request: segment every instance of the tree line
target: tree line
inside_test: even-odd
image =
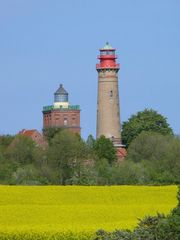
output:
[[[111,141],[103,136],[95,140],[91,134],[85,142],[79,135],[74,134],[69,131],[57,128],[44,129],[44,134],[48,142],[48,147],[43,149],[35,144],[32,139],[26,136],[20,135],[13,136],[5,135],[0,136],[0,184],[45,185],[49,184],[64,185],[106,185],[129,184],[145,184],[149,185],[160,184],[180,184],[180,138],[174,135],[172,129],[170,128],[166,118],[152,109],[147,109],[131,116],[122,126],[122,139],[128,153],[126,158],[122,161],[118,161],[116,154],[116,150]]]

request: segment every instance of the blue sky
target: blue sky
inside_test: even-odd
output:
[[[81,108],[81,119],[82,135],[85,139],[90,133],[95,136],[96,126],[97,76],[95,65],[98,61],[99,48],[103,47],[107,40],[111,45],[117,49],[118,61],[121,65],[119,73],[119,81],[121,121],[125,121],[133,114],[146,108],[153,108],[165,116],[176,134],[180,134],[180,8],[180,0],[174,0],[73,0],[0,0],[0,103],[1,107],[0,134],[14,134],[23,128],[30,129],[34,128],[42,130],[42,107],[53,103],[53,94],[61,82],[69,93],[71,104],[79,104]]]

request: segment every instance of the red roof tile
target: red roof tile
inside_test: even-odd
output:
[[[38,131],[34,129],[30,130],[26,130],[24,129],[18,133],[21,135],[30,136],[31,136]]]

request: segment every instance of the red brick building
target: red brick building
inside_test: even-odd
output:
[[[42,147],[44,149],[46,148],[48,144],[44,138],[42,134],[35,129],[29,130],[24,129],[18,133],[20,134],[18,135],[21,135],[29,137],[37,144],[35,145]]]
[[[68,101],[68,94],[66,90],[64,89],[62,84],[61,84],[57,91],[54,94],[54,104],[49,106],[44,106],[43,109],[43,128],[58,127],[68,129],[73,132],[76,133],[80,134],[80,129],[81,131],[80,124],[80,109],[79,105],[70,105]]]

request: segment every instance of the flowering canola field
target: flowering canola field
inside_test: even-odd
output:
[[[15,235],[19,236],[23,234],[25,235],[21,238],[16,237],[16,239],[50,239],[52,234],[61,234],[60,238],[51,238],[53,239],[69,239],[68,234],[71,234],[76,237],[70,239],[87,239],[98,229],[112,230],[117,229],[133,229],[137,223],[137,218],[142,218],[146,215],[154,215],[158,212],[167,214],[176,206],[177,202],[176,198],[177,190],[177,186],[164,186],[160,187],[154,186],[0,186],[0,239],[11,239],[10,236]],[[37,237],[33,237],[35,233]]]

